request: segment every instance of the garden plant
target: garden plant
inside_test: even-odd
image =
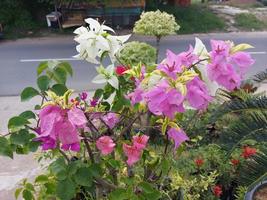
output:
[[[127,44],[130,35],[117,36],[113,29],[90,18],[85,20],[89,27],[76,28],[74,40],[78,43],[76,48],[78,53],[75,57],[96,64],[98,74],[92,81],[103,85],[102,89],[97,89],[92,95],[87,92],[76,93],[67,87],[67,77],[74,75],[71,67],[67,62],[50,61],[40,63],[37,69],[37,88],[27,87],[21,92],[21,101],[27,101],[36,96],[40,97],[40,104],[35,106],[34,111],[26,111],[8,121],[8,132],[0,138],[0,154],[13,158],[13,153],[22,154],[38,152],[38,161],[44,164],[44,172],[36,177],[33,181],[25,179],[15,193],[16,199],[20,196],[27,200],[38,199],[60,199],[65,200],[78,199],[142,200],[171,199],[242,199],[250,186],[263,179],[266,174],[266,151],[264,141],[259,137],[266,134],[266,97],[262,94],[254,94],[252,83],[243,84],[245,74],[254,63],[253,58],[245,50],[253,47],[247,44],[235,44],[230,41],[210,40],[211,50],[207,50],[204,44],[197,37],[194,47],[190,45],[187,51],[179,53],[167,50],[165,60],[157,61],[158,48],[136,42]],[[144,22],[144,14],[133,30],[137,33],[147,33],[156,37],[158,46],[161,37],[174,33],[179,27],[172,16],[158,11],[149,13],[147,18]],[[267,76],[264,72],[255,78],[255,82],[262,82]],[[104,60],[111,63],[104,67]],[[155,18],[161,22],[155,24]],[[243,173],[250,172],[250,177]]]

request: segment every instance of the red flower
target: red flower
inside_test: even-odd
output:
[[[122,76],[124,72],[128,70],[125,66],[117,66],[115,70],[117,75],[120,76]]]
[[[243,146],[243,151],[241,155],[246,159],[250,157],[255,154],[256,154],[257,150],[256,148],[248,147],[250,146],[245,146],[244,148]]]
[[[197,159],[194,161],[197,167],[201,167],[204,163],[204,160],[202,159]]]
[[[239,165],[240,161],[241,160],[235,159],[231,159],[231,162],[233,166],[235,166]]]
[[[213,193],[216,197],[220,197],[221,196],[223,191],[222,190],[222,186],[218,185],[217,185],[213,187]]]

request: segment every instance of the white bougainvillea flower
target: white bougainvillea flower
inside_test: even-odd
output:
[[[92,82],[98,84],[103,84],[108,83],[113,87],[116,89],[118,89],[119,85],[119,83],[118,79],[114,73],[114,64],[110,65],[106,68],[105,68],[102,66],[101,66],[97,68],[97,72],[100,73],[95,77],[93,78]]]
[[[197,65],[197,69],[201,72],[201,77],[206,84],[208,88],[211,95],[214,96],[216,92],[219,87],[217,83],[213,82],[208,78],[207,71],[206,67],[208,63],[208,60],[206,60],[201,62]],[[197,55],[198,55],[200,60],[207,59],[209,59],[209,55],[205,45],[203,43],[200,39],[196,37],[195,40],[195,45],[193,53]]]
[[[102,57],[103,53],[107,53],[113,63],[116,61],[116,54],[122,47],[125,42],[129,39],[130,35],[118,36],[110,35],[107,31],[115,33],[113,29],[103,24],[100,24],[98,21],[90,18],[84,20],[90,26],[86,27],[81,27],[77,28],[74,32],[77,36],[73,39],[78,43],[79,43],[76,47],[78,54],[74,57],[78,59],[82,59],[92,63],[99,64],[99,60],[97,59]]]

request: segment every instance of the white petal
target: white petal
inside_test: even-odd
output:
[[[87,28],[86,28],[82,26],[80,27],[76,29],[75,29],[73,33],[78,35],[88,32]]]
[[[119,82],[116,76],[112,76],[111,78],[107,80],[110,85],[111,85],[116,89],[120,88],[119,87]]]
[[[90,30],[96,32],[96,33],[100,31],[101,27],[100,23],[96,20],[92,18],[88,18],[84,20],[86,21],[85,22],[89,24],[89,26]]]
[[[114,33],[116,32],[111,28],[103,24],[104,25],[101,25],[102,30],[105,31],[105,30],[110,31]]]
[[[199,56],[201,60],[202,59],[207,58],[208,51],[207,51],[206,47],[200,39],[196,37],[195,40],[195,45],[193,53]]]
[[[99,74],[93,78],[92,82],[95,83],[100,84],[108,82],[107,81],[103,75],[101,74]]]
[[[110,65],[106,68],[107,73],[109,74],[113,74],[114,72],[114,65],[112,64]]]

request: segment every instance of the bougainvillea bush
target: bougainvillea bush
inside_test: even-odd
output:
[[[76,93],[66,86],[67,77],[73,73],[70,64],[63,62],[51,61],[41,63],[37,69],[38,77],[37,81],[38,89],[31,87],[25,88],[21,95],[22,102],[28,100],[35,96],[41,96],[41,103],[35,106],[35,111],[26,111],[17,116],[10,119],[8,125],[9,132],[4,136],[0,138],[0,154],[12,157],[14,152],[22,154],[39,151],[39,160],[48,160],[44,173],[36,177],[34,182],[23,181],[22,186],[16,190],[16,197],[22,195],[24,199],[112,199],[146,199],[150,200],[161,199],[177,199],[185,197],[185,199],[216,199],[222,195],[222,187],[216,184],[219,171],[213,170],[212,166],[208,165],[205,159],[210,159],[197,154],[197,149],[188,153],[195,160],[190,163],[185,156],[188,149],[196,143],[196,138],[190,138],[182,127],[181,119],[188,110],[195,110],[199,113],[205,113],[209,105],[214,99],[214,88],[220,87],[230,91],[239,88],[246,72],[254,62],[250,55],[243,50],[252,47],[247,44],[235,44],[229,41],[211,40],[209,52],[200,40],[196,39],[195,48],[191,45],[183,52],[166,51],[166,58],[158,63],[153,63],[148,66],[141,62],[135,65],[130,65],[120,60],[118,56],[125,42],[129,39],[130,35],[122,36],[115,35],[113,29],[93,19],[86,19],[87,27],[81,27],[75,30],[75,40],[78,44],[76,48],[79,54],[74,57],[96,64],[98,75],[91,81],[104,85],[102,89],[97,89],[93,95],[86,92]],[[184,164],[184,168],[192,169],[191,174],[195,175],[195,179],[187,179],[182,170],[178,170]],[[242,154],[244,158],[255,153],[253,149],[246,149]],[[214,147],[209,147],[213,149],[200,149],[199,152],[208,151],[221,151]],[[110,65],[106,66],[102,64],[103,59],[110,59]],[[199,174],[204,167],[208,169],[206,174]],[[233,159],[232,164],[236,166],[240,162]],[[214,159],[216,166],[218,161]]]

